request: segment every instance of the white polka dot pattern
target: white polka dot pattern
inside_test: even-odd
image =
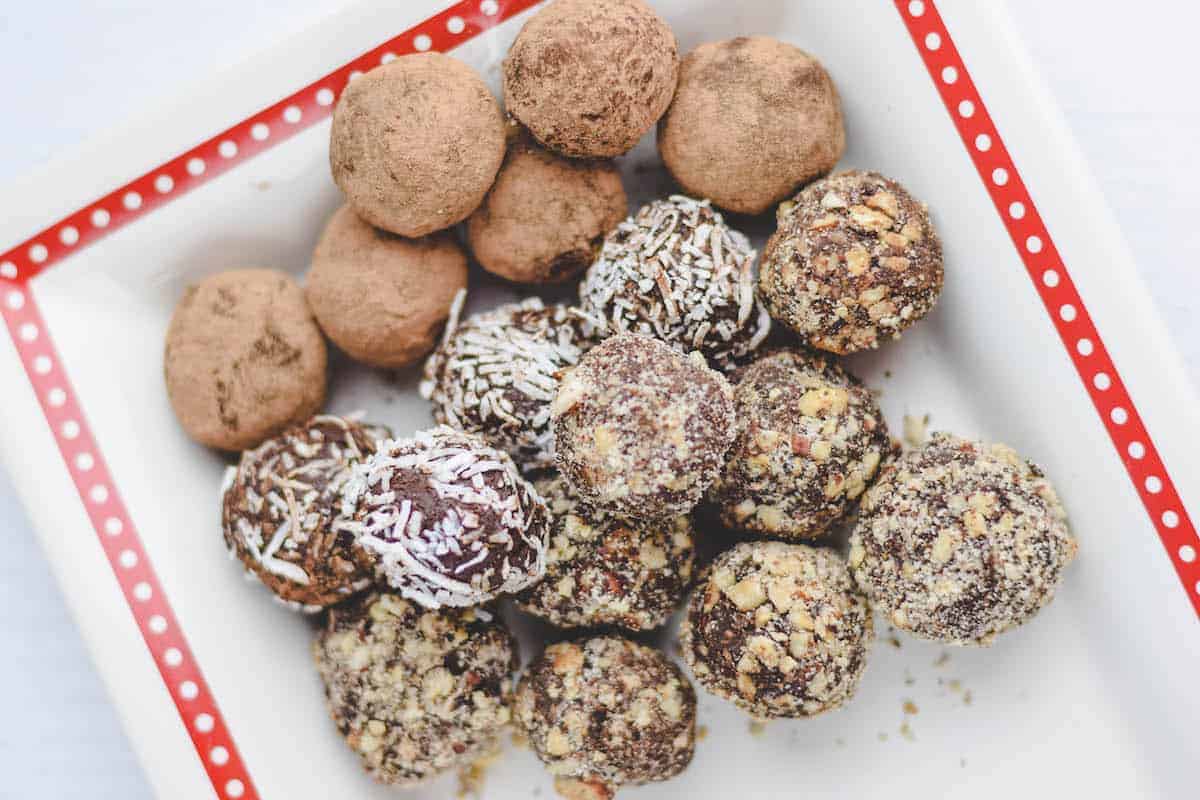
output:
[[[1196,562],[1197,534],[1093,323],[1001,139],[943,21],[933,0],[896,1],[896,6],[960,136],[1004,222],[1059,334],[1133,483],[1138,490],[1195,611],[1200,616],[1200,565]]]

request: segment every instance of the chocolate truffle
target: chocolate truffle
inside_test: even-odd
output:
[[[754,299],[755,253],[744,235],[726,226],[721,215],[713,210],[708,203],[677,195],[650,203],[607,235],[599,257],[589,269],[580,288],[581,308],[601,336],[631,331],[657,337],[684,353],[697,349],[723,370],[758,347],[770,332],[770,319],[764,307]]]
[[[496,181],[481,206],[468,220],[467,237],[471,250],[483,268],[510,281],[535,284],[564,282],[579,275],[594,259],[606,234],[627,215],[627,198],[615,165],[608,161],[585,161],[562,158],[541,148],[527,136],[520,136],[511,144]]]
[[[503,594],[512,594],[538,581],[544,573],[549,522],[547,508],[532,486],[519,475],[511,459],[476,436],[440,426],[407,439],[381,442],[376,453],[359,466],[344,491],[344,515],[351,518],[339,523],[375,561],[379,575],[404,596],[430,608],[479,605]]]
[[[709,498],[719,507],[723,523],[731,527],[768,536],[793,539],[818,537],[856,501],[875,475],[880,462],[892,451],[885,422],[870,391],[830,357],[796,349],[769,352],[737,373],[734,392],[738,422],[738,435],[724,471],[710,490]]]
[[[1023,460],[1008,446],[971,441],[938,432],[923,446],[908,452],[881,471],[878,481],[864,496],[859,520],[850,542],[850,565],[859,584],[891,623],[920,637],[955,644],[987,645],[1002,632],[1026,622],[1052,599],[1064,569],[1076,555],[1077,545],[1067,527],[1066,514],[1051,484],[1036,465]]]
[[[560,304],[546,309],[540,299],[532,298],[476,314],[459,324],[455,311],[441,345],[427,361],[420,394],[432,402],[435,422],[482,436],[492,446],[509,453],[520,469],[540,469],[554,466],[550,409],[558,384],[558,372],[576,364],[591,340],[582,334],[578,318]]]
[[[236,451],[252,448],[291,425],[304,421],[318,411],[325,398],[327,356],[325,342],[306,302],[302,289],[285,273],[267,269],[242,269],[215,274],[187,290],[175,310],[166,335],[164,369],[168,398],[183,428],[197,442],[220,449]]]
[[[557,778],[556,787],[565,797],[611,798],[619,787],[665,780],[682,772],[691,761],[694,752],[696,699],[694,690],[680,669],[660,652],[621,637],[604,636],[578,641],[553,644],[530,666],[518,685],[514,707],[514,721],[527,735],[536,754]]]
[[[511,717],[512,675],[518,665],[515,641],[506,628],[484,609],[430,611],[390,593],[374,593],[348,604],[332,608],[313,648],[317,669],[324,683],[328,707],[335,724],[368,773],[381,783],[414,787],[456,767],[465,767],[486,752]]]
[[[332,216],[314,252],[306,289],[307,299],[321,328],[337,346],[358,361],[381,368],[400,368],[414,363],[434,347],[456,294],[467,286],[467,258],[453,236],[444,232],[417,239],[407,239],[370,226],[345,205]]]
[[[842,558],[828,549],[778,542],[745,542],[722,554],[713,563],[707,581],[694,590],[680,637],[684,657],[701,686],[760,718],[813,716],[841,705],[853,695],[865,666],[868,645],[873,636],[873,622],[868,602],[856,587]]]
[[[781,204],[777,216],[777,230],[766,245],[760,269],[759,295],[775,320],[790,326],[808,345],[841,354],[877,347],[881,339],[898,337],[903,329],[925,316],[935,305],[943,284],[942,249],[926,208],[896,182],[873,172],[853,171],[836,174],[805,187],[791,202]]]
[[[715,204],[730,211],[748,214],[762,213],[806,183],[831,171],[845,148],[845,132],[838,93],[828,73],[816,59],[796,47],[765,36],[737,38],[700,45],[682,60],[676,94],[658,129],[658,148],[664,163],[686,193],[711,199]]]
[[[505,151],[505,124],[498,104],[478,74],[463,62],[441,53],[409,54],[369,71],[348,84],[335,107],[330,138],[330,161],[333,178],[354,210],[369,223],[401,236],[416,237],[449,227],[466,218],[479,206],[495,178]]]
[[[691,581],[695,558],[691,517],[685,514],[657,523],[634,522],[587,507],[563,477],[555,475],[534,482],[539,494],[546,500],[552,520],[545,578],[518,596],[518,607],[561,628],[615,626],[634,631],[650,630],[664,624],[680,603]]]
[[[555,0],[541,9],[522,28],[503,62],[505,104],[508,112],[529,129],[543,145],[563,155],[580,158],[607,158],[628,152],[665,112],[676,88],[679,61],[675,37],[668,25],[641,0]]]
[[[290,429],[242,455],[238,468],[229,467],[222,496],[222,526],[226,545],[248,570],[289,606],[315,612],[369,586],[372,578],[371,566],[348,533],[334,530],[334,523],[341,511],[341,491],[351,476],[353,467],[375,451],[376,441],[390,432],[336,416],[322,415]]]
[[[735,434],[735,416],[732,389],[722,375],[708,368],[699,354],[684,355],[654,338],[633,334],[620,334],[591,349],[563,378],[552,406],[557,463],[561,471],[586,503],[634,519],[664,519],[689,512],[720,473]]]

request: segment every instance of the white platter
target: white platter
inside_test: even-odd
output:
[[[628,791],[630,798],[1015,796],[1194,797],[1200,763],[1196,543],[1185,507],[1200,499],[1200,415],[1195,398],[1094,186],[1000,8],[966,1],[938,3],[948,34],[933,43],[905,27],[937,24],[933,2],[653,2],[671,22],[685,51],[700,41],[753,33],[773,34],[815,53],[830,70],[844,98],[849,146],[842,165],[877,169],[901,180],[931,206],[946,249],[947,287],[937,311],[898,342],[850,363],[876,389],[894,431],[905,414],[931,414],[933,428],[1008,442],[1047,468],[1066,503],[1082,550],[1055,603],[1029,625],[983,650],[950,650],[881,632],[858,695],[847,708],[815,720],[772,723],[762,735],[749,735],[746,717],[701,692],[700,722],[708,731],[688,772],[672,782]],[[0,450],[148,775],[163,798],[304,798],[394,796],[366,779],[330,724],[308,653],[312,628],[241,577],[224,552],[215,518],[222,458],[187,441],[172,417],[161,383],[161,347],[168,315],[186,283],[233,266],[266,265],[302,273],[322,224],[340,200],[326,168],[327,117],[308,128],[272,116],[266,140],[244,136],[225,173],[215,149],[202,177],[177,171],[166,191],[153,188],[154,166],[245,120],[442,9],[438,2],[396,2],[359,5],[178,97],[177,101],[1,194],[0,249],[17,243],[14,278],[0,269],[0,304],[13,339],[0,344]],[[1033,259],[1036,287],[938,92],[937,82],[969,91],[968,71],[998,131],[985,154],[1014,161],[1002,192],[1029,192],[1024,220],[1034,224],[1033,203],[1051,236]],[[358,409],[404,433],[429,424],[428,407],[415,396],[415,373],[377,374],[341,361],[336,362],[330,410]],[[483,784],[486,798],[551,796],[550,781],[530,751],[508,747]],[[96,199],[151,169],[141,203],[110,200],[111,230],[82,229],[79,245],[62,244],[58,221],[83,208],[87,225]],[[454,50],[496,83],[496,66],[526,15],[522,13]],[[648,140],[621,162],[634,204],[671,190]],[[512,293],[473,270],[472,309],[496,303]],[[1042,302],[1070,289],[1068,271],[1084,302],[1053,322]],[[953,59],[955,46],[964,61],[952,85],[938,69],[932,81],[920,56]],[[1091,318],[1117,369],[1110,370],[1095,334],[1090,356],[1081,357],[1077,329]],[[411,797],[445,797],[456,789],[451,776]],[[166,601],[175,612],[161,635],[150,617]],[[160,643],[183,634],[179,666]],[[470,34],[481,4],[462,3]],[[227,735],[242,758],[220,759]],[[1096,390],[1096,371],[1108,374],[1110,389]],[[758,220],[745,226],[760,237],[770,228]],[[970,124],[988,123],[980,102]],[[1134,438],[1147,455],[1128,456]],[[1112,422],[1116,402],[1127,422]]]

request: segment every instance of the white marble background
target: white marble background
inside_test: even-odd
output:
[[[1191,307],[1200,295],[1200,119],[1195,96],[1194,31],[1200,23],[1200,5],[1163,0],[1144,0],[1136,5],[1114,0],[1007,0],[1034,60],[1049,84],[1122,227],[1193,380],[1200,382],[1200,317]],[[233,62],[326,14],[336,3],[326,0],[208,0],[198,3],[175,0],[38,0],[30,2],[9,1],[0,10],[0,93],[5,116],[0,126],[0,184],[22,173],[217,66]],[[0,561],[0,771],[4,796],[96,800],[149,798],[149,790],[4,474],[0,474],[0,529],[6,549]]]

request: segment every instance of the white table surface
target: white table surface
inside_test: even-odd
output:
[[[1144,0],[1137,8],[1111,0],[1007,0],[1034,60],[1056,97],[1120,224],[1194,382],[1200,382],[1200,316],[1190,307],[1200,295],[1200,171],[1200,109],[1185,98],[1195,96],[1192,32],[1200,21],[1200,7],[1168,0]],[[336,3],[318,0],[206,0],[202,4],[169,0],[108,0],[103,3],[40,0],[32,3],[5,3],[0,12],[0,70],[5,121],[0,127],[0,185],[136,111],[143,105],[220,65],[233,62],[324,15]],[[7,549],[0,565],[0,705],[5,718],[0,728],[0,771],[4,776],[2,796],[139,800],[151,794],[4,474],[0,474],[0,526]]]

